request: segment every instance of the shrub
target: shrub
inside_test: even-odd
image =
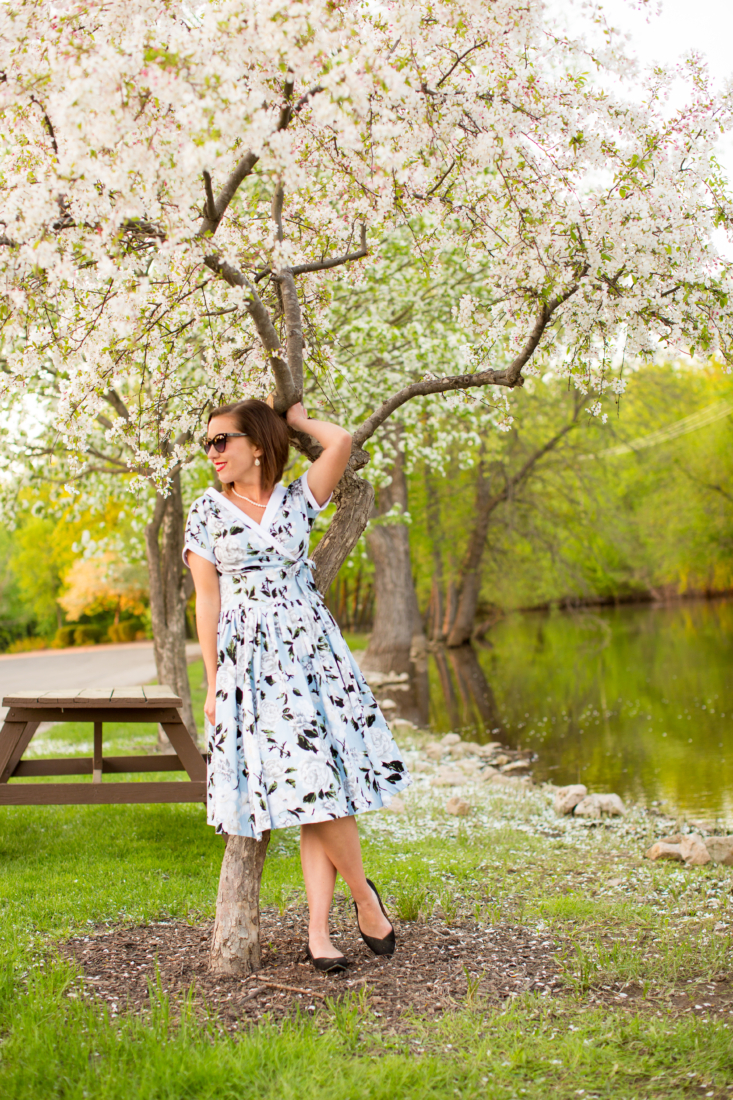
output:
[[[130,642],[137,639],[140,633],[140,624],[136,620],[131,619],[112,624],[108,629],[107,635],[110,642]]]
[[[102,630],[100,627],[90,624],[83,624],[74,628],[74,645],[81,645],[97,644],[101,640]]]
[[[59,627],[51,643],[52,648],[65,648],[73,645],[76,626],[68,626]]]
[[[48,644],[47,639],[40,637],[25,637],[13,641],[8,647],[6,653],[19,653],[39,650],[47,648]]]

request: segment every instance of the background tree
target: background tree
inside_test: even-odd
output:
[[[160,673],[181,675],[183,596],[178,568],[182,512],[177,479],[211,399],[275,382],[275,409],[282,412],[303,392],[305,322],[317,329],[321,280],[332,268],[379,260],[379,243],[389,232],[407,225],[426,264],[448,247],[463,249],[466,264],[491,289],[489,306],[461,312],[475,348],[470,368],[447,377],[385,379],[374,407],[355,429],[351,463],[336,492],[337,512],[317,551],[317,584],[326,589],[368,522],[373,490],[357,473],[369,459],[363,447],[397,409],[414,398],[478,388],[515,388],[544,361],[602,391],[608,384],[612,352],[621,341],[629,357],[655,353],[661,343],[728,354],[727,271],[710,238],[729,210],[711,151],[714,137],[729,124],[729,103],[712,96],[701,68],[693,69],[689,100],[675,113],[666,112],[667,81],[655,74],[632,85],[630,68],[610,40],[600,50],[553,32],[541,3],[476,5],[469,0],[433,10],[403,4],[389,10],[317,0],[302,6],[275,0],[219,0],[184,16],[176,3],[140,0],[134,21],[124,0],[77,1],[52,14],[43,0],[0,12],[4,175],[0,259],[5,295],[5,394],[33,391],[53,414],[57,453],[72,480],[124,467],[161,489],[148,537],[151,599]],[[235,964],[246,970],[258,956],[254,931],[234,951]],[[312,439],[293,438],[310,458],[317,453]],[[619,75],[629,78],[622,97],[611,91]],[[27,455],[45,461],[49,444]]]

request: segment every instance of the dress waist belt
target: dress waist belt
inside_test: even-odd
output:
[[[282,581],[283,575],[296,586],[300,593],[304,591],[309,581],[312,581],[312,570],[315,564],[309,557],[289,561],[283,560],[282,564],[257,565],[245,568],[234,574],[226,574],[227,578],[234,581],[238,578],[246,579],[251,584],[252,580],[256,581],[259,574],[263,581],[267,580]],[[282,601],[282,594],[275,596],[263,593],[257,593],[243,597],[239,594],[232,594],[232,598],[222,602],[222,611],[241,607],[256,604],[276,605]]]

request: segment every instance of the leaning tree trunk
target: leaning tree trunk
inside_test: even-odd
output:
[[[367,536],[367,546],[374,568],[375,614],[371,638],[362,662],[363,668],[379,672],[409,673],[413,640],[424,638],[412,573],[410,554],[409,527],[403,522],[374,524]],[[407,486],[402,452],[397,451],[390,484],[380,489],[377,516],[384,516],[395,504],[399,505],[403,513],[407,511]]]
[[[216,915],[210,953],[211,970],[217,975],[242,977],[259,969],[261,960],[259,903],[260,885],[270,834],[268,829],[260,841],[246,837],[230,835],[227,839],[218,888]]]
[[[149,574],[150,602],[156,664],[159,683],[169,685],[181,698],[184,723],[195,738],[198,731],[192,709],[186,654],[185,608],[189,594],[187,573],[182,558],[184,539],[184,517],[180,478],[180,472],[176,471],[171,477],[168,496],[157,495],[153,517],[144,530]],[[165,750],[170,748],[167,736],[159,731],[159,747]]]

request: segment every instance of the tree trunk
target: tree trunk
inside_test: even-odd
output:
[[[168,497],[157,495],[153,518],[144,530],[149,574],[150,602],[156,665],[159,683],[169,685],[183,700],[182,711],[184,722],[193,736],[197,736],[197,728],[192,708],[186,656],[186,624],[185,613],[191,579],[183,563],[182,556],[184,541],[184,517],[180,478],[180,472],[176,471],[171,478]],[[158,746],[164,751],[172,751],[165,733],[159,732]]]
[[[227,840],[219,882],[215,921],[210,954],[211,969],[217,975],[243,977],[259,969],[261,963],[259,901],[261,876],[271,832],[265,831],[261,842],[247,837],[230,835]]]
[[[491,514],[498,501],[491,494],[491,476],[487,475],[483,446],[477,469],[475,486],[474,523],[461,567],[460,586],[451,622],[446,624],[446,642],[449,647],[462,646],[471,639],[481,586],[481,565]]]
[[[431,471],[428,467],[425,471],[425,481],[427,494],[426,505],[426,521],[427,531],[430,541],[433,564],[433,574],[427,626],[428,637],[435,642],[444,640],[444,619],[443,594],[444,576],[442,551],[443,531],[440,514],[440,502],[436,482]]]
[[[368,550],[375,569],[375,613],[371,639],[362,663],[364,668],[385,673],[393,671],[399,673],[410,672],[411,649],[415,638],[424,639],[415,590],[410,557],[409,528],[405,522],[374,524],[367,536]],[[379,489],[378,516],[384,516],[396,503],[403,512],[407,512],[407,483],[404,470],[404,456],[397,450],[390,485]]]
[[[477,471],[474,508],[475,520],[461,568],[460,588],[455,612],[450,627],[446,632],[446,642],[449,647],[464,646],[472,637],[481,584],[481,563],[492,514],[499,505],[510,499],[517,489],[525,483],[540,460],[551,451],[576,424],[580,412],[587,402],[587,395],[580,399],[576,398],[573,418],[543,445],[530,454],[518,471],[511,476],[502,468],[504,483],[497,493],[491,492],[493,478],[487,471],[485,459],[485,448],[482,444]]]

